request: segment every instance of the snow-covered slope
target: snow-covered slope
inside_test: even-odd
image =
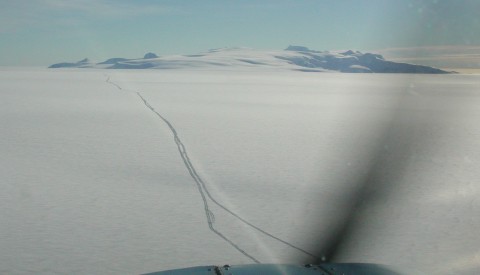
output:
[[[71,67],[80,68],[89,67],[92,65],[87,57],[86,59],[80,60],[81,61],[70,63],[72,62],[67,62],[57,63],[50,66],[48,67],[51,68],[73,68]]]
[[[51,65],[50,68],[74,67],[89,68],[130,69],[215,69],[230,70],[262,68],[293,70],[311,72],[323,72],[328,71],[354,73],[417,73],[440,74],[449,72],[426,66],[403,63],[398,63],[386,60],[381,55],[356,51],[314,51],[302,46],[290,46],[282,51],[263,51],[244,48],[228,48],[214,49],[204,53],[192,55],[176,55],[159,57],[153,53],[148,53],[142,58],[136,59],[112,58],[100,63],[90,63],[87,59],[74,63],[59,63]]]

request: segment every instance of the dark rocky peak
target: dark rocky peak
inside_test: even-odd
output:
[[[124,58],[111,58],[107,60],[100,63],[96,63],[99,64],[115,64],[119,62],[126,61],[128,61],[128,59]]]
[[[285,50],[288,51],[292,51],[307,52],[311,52],[311,51],[308,47],[300,46],[289,45]]]
[[[154,53],[150,52],[144,55],[144,59],[148,59],[157,58],[159,57]]]
[[[339,54],[346,55],[352,55],[357,53],[359,52],[355,52],[351,50],[349,50],[347,51]]]

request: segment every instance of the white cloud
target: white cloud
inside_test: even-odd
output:
[[[80,18],[86,20],[106,19],[107,20],[129,18],[141,16],[155,15],[164,14],[172,11],[172,8],[161,4],[154,5],[148,4],[144,4],[140,1],[130,1],[92,0],[42,0],[18,1],[0,0],[0,33],[13,32],[24,28],[54,25],[77,24]]]
[[[158,5],[147,5],[143,4],[139,1],[131,1],[127,2],[123,1],[99,0],[35,0],[38,2],[43,2],[46,7],[51,10],[77,12],[94,16],[133,16],[149,14],[156,14],[166,12],[168,8]]]

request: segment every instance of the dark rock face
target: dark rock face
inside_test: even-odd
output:
[[[305,55],[303,56],[290,57],[278,56],[276,57],[280,59],[286,60],[298,66],[309,68],[318,68],[349,73],[406,73],[429,74],[442,74],[451,73],[433,67],[388,61],[384,59],[381,55],[369,53],[363,53],[351,50],[336,54],[324,53],[307,49],[309,48],[298,46],[290,46],[285,50],[296,51]]]
[[[310,49],[307,47],[301,46],[297,46],[291,45],[289,46],[284,50],[289,51],[293,51],[306,52],[310,52]]]
[[[75,63],[71,63],[67,62],[57,63],[50,66],[47,68],[72,68],[76,67],[78,68],[87,67],[91,64],[89,64],[89,60],[86,58],[84,59],[79,61]]]
[[[48,68],[65,68],[74,67],[78,67],[77,64],[78,63],[70,63],[65,62],[61,63],[58,63],[50,65]]]
[[[159,57],[154,53],[150,52],[144,55],[144,59],[148,59],[157,58]]]
[[[155,66],[156,65],[148,62],[146,63],[117,63],[110,67],[107,68],[109,69],[146,69],[151,68]]]
[[[100,65],[103,64],[115,64],[119,62],[126,61],[128,61],[128,59],[124,58],[111,58],[103,62],[99,63],[96,63]]]

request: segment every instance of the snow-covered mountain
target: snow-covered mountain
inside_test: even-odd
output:
[[[50,66],[48,67],[51,68],[66,68],[75,67],[80,68],[84,67],[88,67],[92,66],[89,64],[91,64],[88,58],[86,58],[77,62],[71,63],[67,62],[57,63]]]
[[[112,58],[100,63],[92,63],[87,59],[74,63],[61,63],[53,64],[48,68],[63,68],[67,67],[88,68],[123,69],[179,69],[183,68],[192,69],[220,69],[224,70],[237,69],[266,68],[293,70],[309,72],[335,72],[358,73],[416,73],[439,74],[452,73],[443,70],[427,66],[393,62],[384,59],[381,55],[356,51],[315,51],[302,46],[289,46],[285,50],[269,51],[256,50],[245,48],[227,48],[213,49],[203,53],[192,55],[184,55],[158,56],[153,53],[148,53],[142,58],[135,59],[117,58]]]

